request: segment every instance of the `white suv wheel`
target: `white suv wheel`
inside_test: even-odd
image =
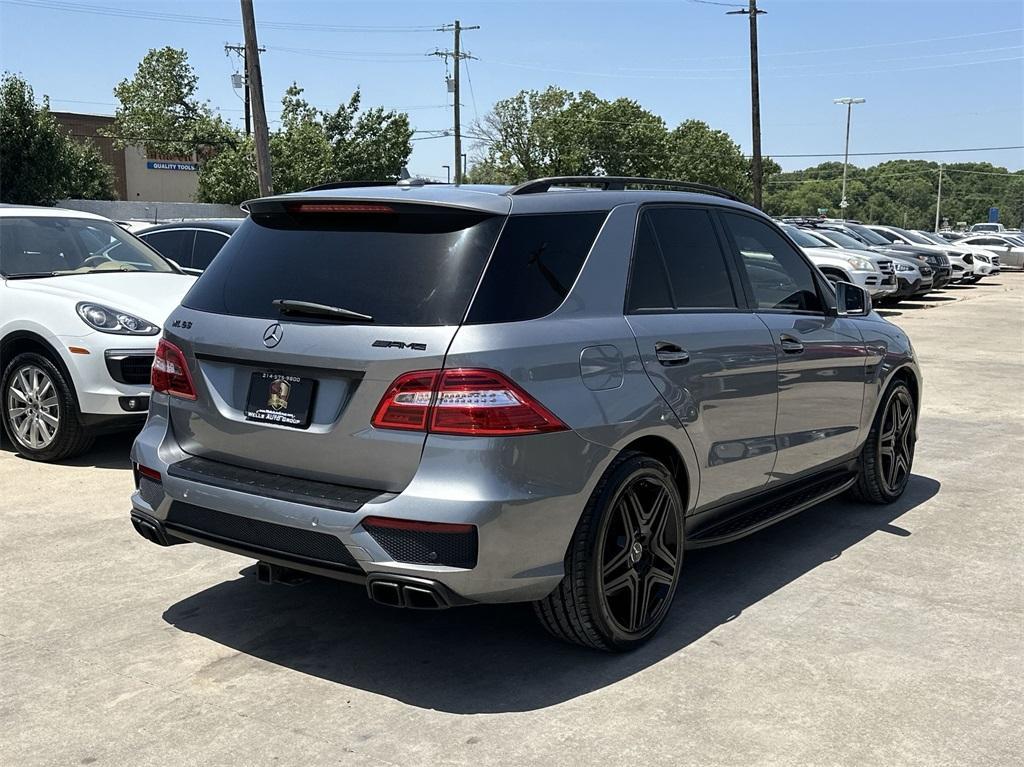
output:
[[[48,448],[57,436],[60,420],[59,401],[54,383],[47,373],[35,365],[29,364],[18,368],[10,379],[5,393],[7,398],[7,410],[13,437],[24,446],[36,450]]]

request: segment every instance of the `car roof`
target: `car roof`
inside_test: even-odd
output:
[[[698,203],[746,210],[765,216],[762,212],[745,204],[714,195],[694,192],[632,189],[620,190],[603,190],[591,188],[553,187],[549,191],[526,194],[508,195],[513,187],[502,185],[469,185],[426,184],[402,186],[380,186],[314,190],[249,200],[242,207],[249,210],[278,202],[301,201],[329,202],[333,201],[400,202],[430,204],[502,215],[510,213],[541,213],[608,210],[623,204],[648,203]]]
[[[59,218],[74,218],[110,221],[110,219],[88,212],[70,209],[39,206],[22,205],[5,203],[0,205],[0,216],[4,217],[23,216]]]
[[[195,219],[161,223],[150,226],[136,233],[139,234],[147,234],[155,231],[181,229],[210,229],[230,234],[234,232],[243,222],[245,218],[234,218],[230,219]]]

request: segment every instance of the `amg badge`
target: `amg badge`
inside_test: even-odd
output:
[[[407,349],[419,351],[427,351],[427,345],[423,343],[388,340],[375,340],[372,345],[373,347],[386,348]]]

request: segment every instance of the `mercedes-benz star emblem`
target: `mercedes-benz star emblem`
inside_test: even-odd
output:
[[[268,348],[276,347],[280,342],[283,336],[283,326],[279,323],[273,323],[264,331],[263,338],[264,345]]]

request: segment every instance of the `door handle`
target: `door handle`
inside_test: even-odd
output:
[[[656,356],[661,365],[668,366],[688,363],[690,356],[686,351],[674,344],[667,342],[657,342],[655,345]]]
[[[798,354],[804,352],[804,346],[798,339],[786,335],[782,335],[780,341],[781,347],[784,353],[791,354]]]

